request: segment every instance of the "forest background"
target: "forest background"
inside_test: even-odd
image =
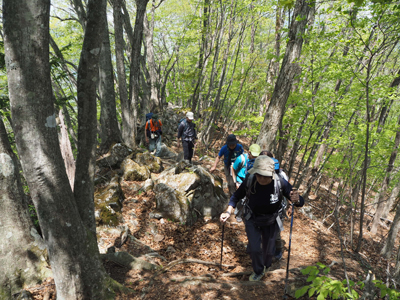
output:
[[[123,142],[133,148],[144,143],[137,130],[144,124],[145,114],[151,111],[161,112],[170,104],[194,111],[201,144],[205,152],[213,147],[215,128],[219,126],[235,134],[249,137],[264,148],[273,150],[296,187],[306,186],[303,196],[307,198],[312,188],[318,191],[321,175],[327,175],[339,184],[340,203],[347,206],[352,227],[350,238],[352,248],[357,252],[362,248],[364,213],[374,214],[374,220],[370,225],[370,231],[376,234],[381,218],[387,218],[390,211],[397,212],[381,254],[390,257],[398,230],[400,181],[398,151],[400,140],[400,107],[398,101],[399,71],[400,5],[394,1],[347,2],[343,1],[307,1],[206,0],[200,1],[178,0],[153,1],[143,0],[59,1],[29,0],[3,1],[2,65],[0,109],[10,145],[19,158],[44,232],[52,232],[54,226],[43,217],[58,211],[79,211],[82,227],[95,231],[90,203],[76,199],[93,199],[93,187],[88,189],[84,182],[93,182],[93,165],[97,143],[99,153],[105,153],[115,142]],[[50,201],[57,197],[49,184],[43,185],[37,174],[60,175],[56,182],[67,182],[73,189],[61,198],[70,197],[68,209]],[[58,171],[46,170],[44,159],[34,159],[43,144],[56,151],[53,165]],[[64,138],[51,142],[54,133],[47,133],[38,125],[40,120],[48,129],[56,121]],[[29,95],[32,90],[42,91],[42,96],[33,101]],[[391,272],[395,278],[400,276],[399,260]],[[71,287],[59,282],[61,296],[63,287],[67,296]],[[293,171],[296,158],[300,160],[299,173]],[[102,282],[103,275],[84,280]],[[30,84],[21,84],[21,78],[31,78]],[[372,192],[376,196],[372,202],[365,201]],[[83,233],[82,244],[91,245]],[[54,266],[61,262],[55,255]],[[60,186],[59,193],[68,188]]]

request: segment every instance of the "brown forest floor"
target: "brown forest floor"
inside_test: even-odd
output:
[[[220,299],[283,299],[287,261],[290,220],[286,220],[282,236],[285,241],[285,250],[282,260],[274,263],[261,282],[254,283],[248,281],[249,275],[227,277],[230,273],[251,272],[251,262],[245,251],[247,241],[243,223],[237,223],[233,215],[224,227],[223,264],[231,266],[220,269],[218,265],[220,261],[222,227],[218,220],[201,221],[190,227],[164,219],[158,220],[149,218],[149,214],[155,207],[153,192],[139,195],[129,190],[130,181],[121,183],[125,194],[124,208],[123,212],[125,221],[129,226],[131,234],[145,246],[141,246],[130,239],[116,251],[126,251],[135,256],[140,256],[152,252],[149,247],[165,259],[149,256],[147,261],[165,266],[175,260],[199,260],[217,263],[213,265],[189,262],[176,265],[159,275],[154,272],[130,270],[112,262],[105,262],[106,271],[117,281],[134,291],[130,294],[118,295],[117,300],[134,299],[189,299],[193,300]],[[341,280],[345,278],[340,246],[333,215],[329,216],[334,208],[335,201],[334,193],[329,193],[327,189],[321,188],[318,196],[312,195],[304,207],[310,207],[315,220],[308,218],[297,209],[294,219],[290,260],[289,287],[306,285],[306,277],[300,273],[300,269],[320,262],[326,265],[333,263],[330,276]],[[362,250],[358,255],[350,249],[349,239],[350,223],[342,219],[340,229],[345,242],[344,259],[349,278],[354,281],[363,280],[369,268],[381,279],[386,280],[385,272],[388,262],[380,257],[379,253],[388,230],[382,226],[376,236],[372,236],[365,229]],[[54,282],[49,278],[49,281],[31,289],[35,300],[43,300],[46,294],[55,300]],[[119,245],[119,237],[111,234],[107,237],[111,244]],[[197,164],[202,164],[207,170],[211,167],[210,162],[203,163],[194,158]],[[222,163],[217,174],[223,177]],[[390,268],[394,268],[395,258],[389,262]],[[353,244],[357,244],[358,230],[356,232]],[[328,187],[331,179],[325,179]],[[370,217],[366,217],[366,222],[372,221]],[[341,211],[342,218],[346,211]]]

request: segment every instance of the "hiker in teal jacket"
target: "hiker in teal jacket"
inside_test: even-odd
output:
[[[256,144],[252,144],[249,149],[249,154],[245,153],[239,156],[235,161],[231,168],[232,168],[232,176],[237,188],[238,188],[243,181],[245,177],[248,172],[253,166],[255,160],[260,154],[261,150],[260,146]]]

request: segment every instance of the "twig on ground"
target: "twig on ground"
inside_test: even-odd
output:
[[[153,275],[151,279],[153,279],[157,276],[165,272],[169,269],[179,264],[188,263],[196,263],[200,264],[211,265],[220,266],[220,263],[214,262],[205,261],[201,260],[193,259],[180,259],[171,262],[164,267],[155,274]],[[227,265],[223,264],[223,267],[231,268],[235,267],[232,265]]]
[[[249,271],[246,271],[248,272],[244,272],[230,273],[225,273],[220,276],[222,277],[236,277],[240,276],[249,275],[253,272]]]

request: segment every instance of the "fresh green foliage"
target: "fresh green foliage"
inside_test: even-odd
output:
[[[295,292],[295,297],[298,299],[306,294],[310,297],[317,296],[317,300],[332,299],[359,299],[359,293],[355,290],[362,290],[365,286],[364,282],[360,281],[356,283],[353,281],[349,280],[350,286],[347,286],[347,281],[345,280],[341,281],[333,279],[327,276],[330,271],[330,268],[321,263],[317,263],[317,266],[309,266],[301,271],[303,275],[308,275],[307,281],[312,283],[299,289]],[[381,280],[373,280],[374,286],[380,290],[380,298],[384,298],[386,296],[391,300],[399,299],[400,295],[400,292],[395,289],[387,287]]]

